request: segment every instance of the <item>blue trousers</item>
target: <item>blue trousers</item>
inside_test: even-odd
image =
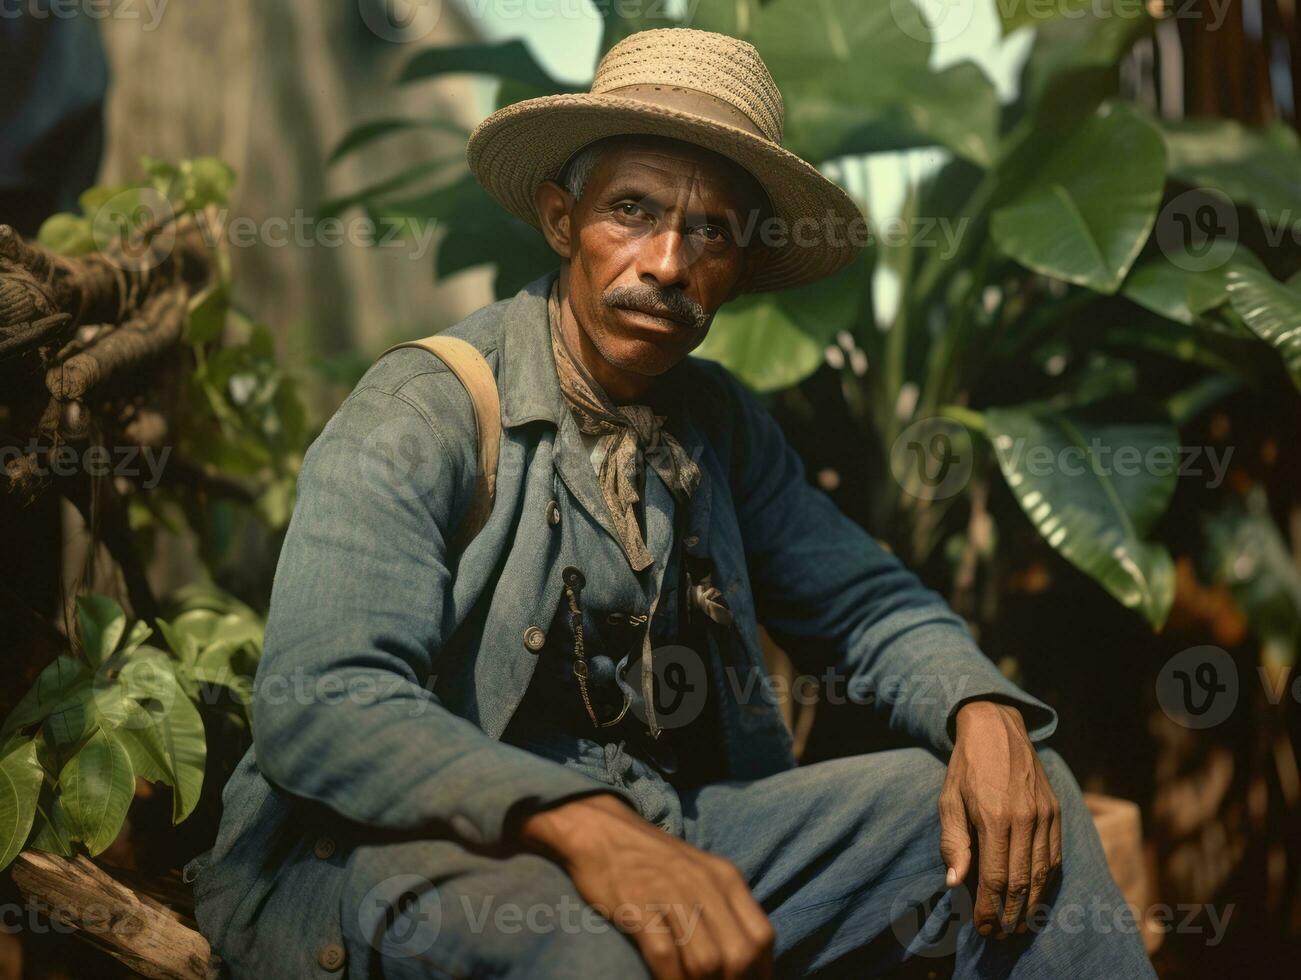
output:
[[[1052,749],[1038,751],[1063,810],[1063,867],[1026,933],[1000,941],[982,938],[970,923],[975,878],[950,892],[939,850],[938,800],[946,764],[925,749],[893,750],[822,762],[751,782],[716,784],[678,794],[650,767],[615,746],[584,745],[588,763],[603,764],[636,799],[641,813],[698,847],[726,857],[740,868],[775,927],[778,976],[872,976],[887,973],[908,958],[952,956],[957,978],[1154,978],[1133,918],[1109,873],[1096,831],[1069,769]],[[563,870],[543,858],[526,854],[500,858],[471,852],[449,840],[417,840],[360,847],[351,857],[344,899],[344,936],[350,978],[502,977],[557,978],[615,977],[624,980],[649,976],[631,938],[584,902]],[[688,927],[691,910],[638,911],[604,909],[628,930],[669,927],[664,917],[677,914]]]

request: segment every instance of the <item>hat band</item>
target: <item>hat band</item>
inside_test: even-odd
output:
[[[619,87],[592,94],[604,96],[608,95],[633,99],[684,112],[746,131],[752,135],[771,142],[776,142],[759,128],[751,118],[731,104],[706,92],[680,86],[655,85],[642,83]]]

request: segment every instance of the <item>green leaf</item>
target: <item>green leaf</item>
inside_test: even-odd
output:
[[[43,778],[43,771],[38,761],[35,740],[28,739],[8,748],[0,762],[0,869],[6,868],[23,848],[31,831]]]
[[[37,234],[38,243],[61,255],[76,256],[88,254],[98,249],[91,227],[91,222],[85,217],[68,213],[59,213],[51,216],[42,223]]]
[[[1228,274],[1227,287],[1232,308],[1255,334],[1278,350],[1296,386],[1301,390],[1301,290],[1273,279],[1264,269],[1244,267],[1232,269]]]
[[[103,663],[116,649],[125,631],[127,618],[120,605],[110,597],[99,595],[82,595],[76,599],[78,621],[83,649],[89,663],[96,667]]]
[[[112,733],[130,755],[134,773],[150,781],[173,786],[173,823],[179,823],[192,812],[199,799],[203,784],[206,759],[205,731],[201,717],[194,704],[178,690],[166,709],[135,706],[124,724]]]
[[[721,362],[751,388],[760,392],[780,389],[794,385],[817,369],[824,359],[825,343],[799,327],[782,305],[770,294],[742,297],[723,306],[716,314],[704,341],[694,352],[696,356]]]
[[[18,730],[45,720],[51,713],[64,707],[83,690],[89,689],[92,679],[92,672],[84,663],[70,656],[62,655],[46,667],[6,719],[0,737],[6,737]]]
[[[1243,265],[1258,266],[1259,262],[1250,251],[1223,237],[1211,242],[1213,251],[1201,256],[1157,256],[1135,267],[1125,281],[1121,293],[1144,308],[1180,323],[1191,325],[1197,317],[1220,306],[1228,300],[1227,275],[1230,269]]]
[[[991,233],[996,243],[1008,255],[1032,270],[1106,293],[1116,292],[1152,229],[1160,202],[1165,174],[1164,149],[1158,132],[1132,109],[1121,103],[1110,103],[1066,137],[1033,173],[1027,185],[1010,189],[1010,196],[991,216]]]
[[[761,4],[753,0],[700,4],[691,11],[690,27],[721,32],[750,41],[759,50],[782,93],[785,106],[784,146],[815,164],[843,154],[940,144],[981,166],[991,163],[998,125],[998,101],[992,84],[976,66],[966,62],[938,72],[931,68],[931,30],[909,0],[868,0],[851,6],[829,0],[774,0]]]
[[[472,73],[493,75],[518,82],[551,93],[567,92],[575,90],[555,80],[541,67],[524,41],[514,39],[497,43],[452,45],[430,48],[417,52],[404,66],[398,80],[403,83],[418,81],[450,73]]]
[[[115,839],[121,828],[134,794],[135,780],[131,759],[125,747],[108,733],[100,729],[95,731],[77,753],[67,762],[59,776],[59,799],[69,827],[76,838],[84,842],[92,857],[105,850]]]
[[[1186,120],[1162,123],[1171,177],[1189,185],[1214,188],[1241,205],[1250,205],[1258,209],[1268,221],[1283,227],[1294,226],[1301,218],[1301,137],[1282,123],[1274,123],[1261,129],[1251,129],[1234,120]]]
[[[1246,499],[1244,507],[1234,504],[1209,520],[1207,557],[1216,580],[1227,585],[1272,660],[1287,666],[1294,665],[1298,644],[1301,640],[1301,581],[1288,544],[1270,514],[1268,502],[1258,486]]]
[[[998,408],[984,412],[985,427],[1006,482],[1022,508],[1045,541],[1126,607],[1141,613],[1154,628],[1162,627],[1174,599],[1174,565],[1165,546],[1144,540],[1166,508],[1175,488],[1178,460],[1178,433],[1170,424],[1155,417],[1145,423],[1133,409],[1116,414],[1120,420],[1085,410],[1058,412],[1050,409]]]
[[[450,120],[437,119],[384,118],[368,121],[357,125],[345,135],[331,153],[327,163],[332,165],[345,156],[375,141],[397,133],[425,129],[443,131],[462,139],[468,138],[469,133],[461,126]]]

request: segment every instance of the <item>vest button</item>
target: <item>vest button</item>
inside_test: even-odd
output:
[[[320,966],[327,971],[337,971],[343,966],[346,955],[343,945],[336,943],[329,943],[320,948],[317,959]]]
[[[689,549],[694,548],[699,542],[699,537],[693,534],[685,537],[683,541],[684,546]]]
[[[337,847],[335,842],[330,836],[322,835],[315,840],[313,852],[316,857],[323,860],[332,857]]]
[[[557,501],[551,500],[548,504],[546,510],[546,516],[548,523],[554,526],[559,524],[561,519],[560,510]]]
[[[524,642],[526,647],[531,651],[535,653],[541,651],[544,646],[546,641],[546,637],[544,631],[539,627],[534,625],[527,628],[524,633]]]

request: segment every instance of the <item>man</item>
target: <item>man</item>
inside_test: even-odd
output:
[[[464,544],[460,524],[474,504],[480,465],[471,397],[443,363],[422,350],[394,350],[373,366],[309,451],[277,574],[253,707],[255,743],[226,788],[222,830],[214,849],[192,864],[200,925],[237,975],[660,977],[879,975],[911,956],[954,951],[958,976],[1148,977],[1152,974],[1069,771],[1041,742],[1056,727],[1055,713],[1002,678],[946,605],[811,485],[773,420],[723,368],[690,357],[721,305],[745,292],[810,283],[844,266],[856,250],[845,231],[859,215],[848,196],[781,146],[781,96],[751,45],[691,29],[633,34],[603,58],[591,93],[532,100],[496,112],[471,135],[469,165],[496,200],[543,231],[561,268],[449,329],[487,357],[499,391],[502,428],[495,501],[485,525]],[[919,746],[798,767],[763,667],[757,627],[762,621],[808,674],[838,676]]]

